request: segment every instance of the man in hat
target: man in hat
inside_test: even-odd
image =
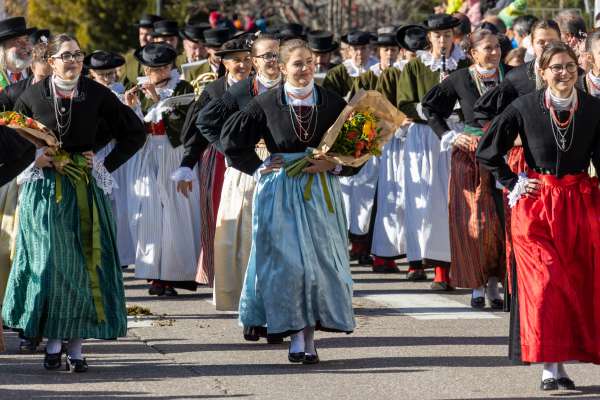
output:
[[[353,31],[341,37],[342,42],[348,43],[348,50],[349,58],[339,65],[329,70],[323,82],[323,86],[337,93],[342,97],[346,97],[352,88],[355,79],[367,71],[371,65],[369,59],[369,45],[373,37],[370,33],[362,31]]]
[[[138,34],[139,48],[143,47],[152,41],[151,33],[153,32],[153,24],[163,19],[162,17],[150,14],[144,14],[136,25],[138,29]],[[134,84],[137,82],[137,78],[142,75],[142,69],[140,64],[134,56],[135,49],[130,49],[124,56],[126,62],[125,67],[125,71],[122,75],[122,79],[125,84]]]
[[[203,31],[210,29],[210,24],[204,22],[203,24],[187,25],[180,31],[180,36],[183,42],[184,54],[186,59],[186,63],[194,63],[207,59],[208,54],[203,43],[204,39]]]
[[[314,54],[315,58],[315,79],[324,79],[326,73],[335,66],[332,62],[332,58],[333,52],[339,48],[339,43],[335,42],[333,38],[333,34],[331,32],[320,30],[308,32],[307,39],[308,45]]]
[[[32,45],[28,36],[35,31],[26,29],[26,23],[24,17],[14,17],[0,21],[0,89],[3,89],[10,84],[15,83],[28,77],[28,71],[32,57]]]
[[[185,77],[192,81],[201,75],[212,72],[213,73],[218,73],[221,60],[221,58],[216,54],[224,43],[228,41],[231,37],[231,31],[227,28],[217,28],[213,29],[208,29],[203,31],[203,35],[204,39],[203,44],[208,54],[207,62],[186,70]]]
[[[179,28],[177,22],[170,20],[161,20],[153,24],[153,31],[151,34],[152,42],[157,43],[165,43],[170,45],[179,53],[179,43],[180,45]],[[179,54],[175,60],[175,66],[178,68],[187,62],[185,54]]]

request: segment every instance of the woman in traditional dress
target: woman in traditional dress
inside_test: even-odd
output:
[[[506,266],[504,256],[504,231],[499,213],[503,213],[502,195],[490,173],[479,166],[475,159],[475,149],[483,132],[474,120],[473,106],[479,97],[495,87],[503,80],[507,67],[501,63],[501,50],[497,35],[486,29],[479,29],[470,34],[466,40],[468,51],[473,63],[470,67],[458,70],[430,91],[422,101],[424,113],[428,118],[428,124],[442,141],[443,151],[452,148],[451,170],[449,184],[449,209],[450,245],[452,265],[450,272],[452,286],[473,289],[471,303],[473,308],[484,308],[486,295],[492,309],[503,309],[503,301],[498,289],[498,283],[504,276]],[[446,121],[453,111],[458,100],[466,124],[463,131],[452,131]]]
[[[600,347],[598,343],[600,300],[600,192],[597,179],[591,179],[586,172],[591,160],[598,169],[600,161],[600,100],[575,88],[578,72],[578,58],[571,48],[563,43],[556,42],[547,46],[538,60],[539,74],[548,87],[518,98],[494,120],[480,142],[476,158],[511,192],[508,196],[512,214],[512,231],[516,265],[521,327],[520,361],[528,363],[544,363],[541,386],[542,390],[574,389],[575,385],[566,373],[563,363],[569,361],[600,363]],[[520,135],[529,173],[518,175],[511,171],[504,157],[513,146],[516,136]]]
[[[450,254],[447,195],[450,163],[450,151],[440,151],[440,140],[426,123],[426,118],[421,111],[421,101],[429,90],[442,81],[451,72],[469,64],[459,46],[453,44],[453,28],[460,24],[459,20],[446,14],[432,14],[426,22],[427,35],[430,45],[429,51],[417,51],[417,58],[411,61],[405,66],[399,79],[397,91],[397,108],[415,122],[408,128],[405,146],[404,162],[405,180],[405,215],[407,246],[407,256],[409,263],[409,273],[413,274],[413,280],[426,279],[423,266],[435,267],[435,278],[431,288],[435,290],[450,290],[449,277]],[[454,115],[448,123],[452,129],[460,129],[460,122]]]
[[[215,250],[214,301],[217,311],[238,311],[239,301],[251,246],[252,228],[252,201],[255,185],[255,178],[229,166],[225,174],[219,209],[216,224],[214,246]],[[221,98],[213,99],[198,115],[197,126],[202,136],[210,143],[221,149],[220,141],[221,129],[226,120],[236,112],[244,108],[254,97],[280,85],[281,75],[278,62],[279,48],[279,40],[272,36],[262,35],[253,42],[251,52],[256,75],[247,78],[233,85]],[[248,340],[256,341],[261,336],[266,336],[266,330],[261,327],[244,327],[244,337]],[[264,142],[260,142],[255,150],[262,161],[268,154]],[[280,338],[269,341],[280,341]]]
[[[187,198],[177,195],[175,183],[169,178],[183,158],[183,147],[180,140],[180,132],[187,108],[185,102],[179,103],[172,98],[193,93],[193,88],[188,82],[181,80],[178,72],[170,67],[178,55],[168,44],[151,43],[136,51],[135,56],[143,68],[145,79],[139,79],[138,85],[125,93],[125,101],[133,108],[140,109],[143,114],[148,138],[139,155],[140,161],[135,180],[134,197],[130,203],[130,212],[136,216],[132,226],[133,236],[136,240],[135,274],[137,278],[151,280],[149,294],[160,296],[177,296],[176,288],[196,290],[195,269],[199,253],[199,242],[201,229],[198,191],[193,191]],[[143,98],[138,97],[141,90]]]
[[[286,81],[285,86],[267,92],[255,98],[242,110],[229,119],[222,130],[221,144],[233,167],[258,178],[254,201],[252,248],[240,303],[240,322],[245,326],[266,326],[270,336],[292,336],[288,357],[289,361],[310,364],[320,362],[314,342],[314,329],[351,333],[355,326],[352,307],[352,281],[349,269],[346,223],[338,179],[338,175],[355,173],[355,169],[338,166],[324,160],[311,160],[311,165],[298,177],[288,177],[283,167],[285,163],[304,157],[308,148],[317,146],[323,136],[345,106],[345,101],[337,94],[314,84],[314,56],[304,41],[295,39],[285,42],[280,49],[280,65]],[[265,141],[268,150],[272,155],[263,163],[256,153],[255,146],[261,139]]]
[[[131,230],[130,221],[135,217],[130,209],[131,200],[135,195],[134,190],[135,176],[139,169],[140,159],[138,152],[112,174],[117,184],[117,188],[112,192],[111,201],[117,229],[117,240],[120,263],[124,268],[135,263],[136,245]],[[125,64],[125,59],[118,54],[99,50],[85,56],[84,65],[89,72],[90,78],[110,89],[120,100],[124,102],[124,86],[117,79],[117,69]],[[105,130],[107,144],[101,143],[102,147],[95,153],[98,158],[102,159],[111,152],[116,142],[111,139],[111,133],[105,128],[107,124],[103,122],[100,131]],[[129,113],[134,111],[127,107]],[[144,118],[140,111],[139,117]]]
[[[61,367],[62,339],[68,339],[67,369],[77,372],[86,372],[87,364],[82,355],[82,341],[87,338],[112,339],[125,336],[127,323],[123,283],[116,247],[114,224],[108,197],[114,183],[110,173],[118,168],[143,145],[144,135],[142,123],[124,110],[125,106],[105,87],[81,75],[83,56],[76,39],[64,34],[53,38],[48,47],[47,55],[54,74],[39,83],[28,88],[16,103],[15,110],[41,122],[55,132],[61,150],[80,160],[79,169],[88,176],[77,180],[57,172],[50,150],[40,150],[33,166],[21,176],[19,227],[16,253],[12,267],[2,312],[5,325],[23,330],[25,337],[48,337],[44,366],[48,369],[57,369]],[[91,149],[95,147],[98,124],[101,119],[108,123],[117,142],[114,149],[103,161],[95,160]]]
[[[201,250],[197,266],[196,282],[213,286],[214,276],[214,240],[217,216],[225,172],[225,159],[223,155],[214,144],[209,146],[207,141],[199,131],[197,124],[198,113],[213,100],[221,98],[230,87],[248,77],[252,69],[252,59],[250,53],[249,43],[243,39],[233,39],[223,44],[220,51],[215,53],[221,60],[220,73],[221,77],[207,85],[198,99],[189,109],[182,132],[182,139],[185,148],[184,156],[180,164],[181,171],[193,168],[201,157],[199,165],[200,175],[199,183],[201,219],[203,228],[200,242]],[[185,195],[190,189],[194,178],[188,174],[177,173],[172,177],[177,183],[178,191]]]

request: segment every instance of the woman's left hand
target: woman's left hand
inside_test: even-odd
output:
[[[327,160],[307,158],[311,165],[303,170],[304,173],[309,173],[313,174],[332,170],[335,168],[335,164]]]
[[[95,153],[92,151],[86,151],[88,152],[83,152],[82,155],[86,158],[88,167],[91,168],[93,167],[93,158],[95,157]]]
[[[159,101],[160,99],[156,91],[156,87],[154,84],[150,83],[146,83],[141,86],[141,88],[146,97],[150,99],[155,103]]]

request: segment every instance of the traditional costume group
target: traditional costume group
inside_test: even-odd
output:
[[[22,350],[34,351],[42,339],[47,339],[44,367],[58,370],[65,352],[67,369],[82,373],[88,368],[81,346],[86,338],[115,339],[126,335],[127,323],[122,270],[133,266],[136,278],[147,281],[150,296],[177,296],[177,289],[195,291],[200,284],[212,288],[216,310],[237,311],[245,340],[279,343],[290,336],[289,362],[311,364],[320,362],[313,336],[317,330],[352,333],[355,327],[350,259],[381,273],[400,273],[396,260],[407,258],[409,281],[428,280],[427,269],[434,268],[433,290],[472,289],[471,307],[511,311],[510,357],[517,362],[544,363],[542,390],[575,388],[561,363],[568,361],[600,363],[599,331],[600,195],[598,180],[589,176],[590,165],[600,169],[600,80],[600,64],[586,72],[576,64],[539,66],[547,51],[573,56],[560,41],[560,28],[550,20],[532,26],[532,38],[541,31],[553,38],[546,47],[530,49],[535,59],[514,68],[503,63],[505,37],[490,22],[460,42],[454,36],[462,26],[458,18],[438,12],[422,23],[372,32],[353,30],[340,37],[343,52],[333,33],[291,24],[267,32],[237,32],[225,23],[191,23],[180,29],[176,22],[145,14],[138,23],[140,46],[122,55],[100,49],[85,56],[74,38],[28,28],[21,16],[0,21],[0,43],[25,36],[32,45],[47,46],[48,70],[1,65],[0,102],[4,111],[14,110],[48,127],[56,147],[35,146],[12,128],[0,126],[0,289],[3,324],[20,333]],[[296,176],[289,176],[285,167],[305,157],[321,140],[355,94],[363,90],[377,91],[407,117],[380,153],[358,168],[319,161]],[[568,97],[560,97],[548,80],[547,70],[578,78]],[[290,58],[303,56],[306,80],[300,80],[287,69]],[[180,39],[186,48],[202,51],[178,53]],[[259,55],[260,43],[268,43],[269,51]],[[376,58],[386,50],[392,59]]]

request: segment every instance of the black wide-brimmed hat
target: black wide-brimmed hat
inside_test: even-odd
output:
[[[33,31],[27,29],[26,24],[25,18],[21,17],[12,17],[0,21],[0,42],[17,37],[22,36],[29,36]]]
[[[320,30],[316,30],[308,33],[307,37],[308,45],[311,50],[316,53],[326,53],[331,52],[335,50],[339,47],[339,43],[338,43],[333,40],[333,35],[331,32]]]
[[[208,29],[203,32],[204,40],[204,44],[209,47],[219,48],[230,39],[232,34],[230,28],[217,28],[213,29]]]
[[[36,29],[35,33],[30,34],[29,37],[31,41],[34,45],[40,43],[47,43],[50,39],[51,33],[49,29]]]
[[[160,16],[151,14],[143,14],[139,21],[135,26],[139,28],[153,28],[154,24],[155,23],[159,21],[164,20],[164,18]]]
[[[306,27],[300,24],[296,23],[288,23],[279,27],[277,34],[279,39],[283,41],[293,39],[299,39],[306,40],[307,38],[306,31]]]
[[[396,41],[396,37],[395,33],[379,33],[377,36],[376,40],[373,40],[373,44],[377,46],[384,47],[398,47],[398,43]]]
[[[93,70],[105,70],[117,68],[125,64],[125,59],[120,55],[116,53],[109,52],[101,50],[93,52],[85,57],[83,63],[86,68]]]
[[[177,57],[177,54],[173,47],[164,43],[150,43],[145,46],[136,50],[134,53],[134,57],[143,65],[149,67],[161,67],[173,63]]]
[[[427,34],[427,30],[423,26],[419,25],[406,25],[397,30],[396,35],[396,40],[399,46],[402,48],[412,52],[415,52],[419,50],[424,50],[428,45]]]
[[[203,32],[209,29],[211,29],[211,25],[208,23],[201,23],[197,24],[190,24],[186,25],[182,30],[181,28],[180,34],[181,38],[192,41],[197,43],[204,41],[204,37]]]
[[[438,31],[443,30],[452,29],[460,25],[460,20],[450,15],[441,13],[430,15],[424,23],[425,28],[429,31]]]
[[[250,52],[250,47],[248,41],[242,38],[233,39],[228,41],[222,45],[219,51],[215,52],[215,56],[223,57],[229,54],[243,52]]]
[[[374,37],[371,33],[363,31],[351,31],[341,37],[341,41],[351,46],[361,46],[370,44]]]
[[[153,37],[164,37],[179,36],[179,30],[177,22],[170,20],[161,20],[153,23],[153,31],[150,35]]]

